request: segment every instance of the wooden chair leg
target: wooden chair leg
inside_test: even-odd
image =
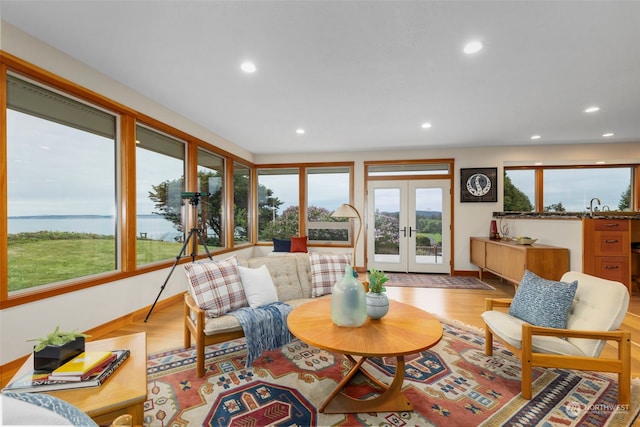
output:
[[[488,356],[492,356],[493,352],[493,335],[487,325],[485,325],[485,354]]]
[[[619,342],[619,356],[622,363],[622,367],[621,371],[618,375],[618,403],[621,405],[630,405],[631,385],[631,351],[630,332],[625,332],[622,341]]]
[[[532,336],[530,326],[531,325],[523,324],[522,329],[522,349],[520,357],[521,359],[521,368],[522,398],[529,400],[532,398]]]
[[[198,336],[196,340],[196,375],[200,378],[204,376],[205,351],[204,334],[202,336]]]

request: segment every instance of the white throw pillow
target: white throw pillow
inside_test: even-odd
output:
[[[263,265],[258,268],[250,268],[239,266],[238,267],[243,288],[250,307],[254,308],[278,301],[277,291],[269,271],[266,265]]]

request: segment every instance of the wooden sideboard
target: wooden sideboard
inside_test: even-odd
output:
[[[471,263],[479,267],[480,280],[485,270],[517,285],[521,280],[526,269],[545,279],[554,280],[559,280],[563,274],[569,270],[569,249],[539,244],[525,245],[518,244],[512,241],[502,240],[494,240],[484,237],[470,237],[470,255]]]

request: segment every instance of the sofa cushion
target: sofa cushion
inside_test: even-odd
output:
[[[304,297],[299,278],[296,262],[296,257],[292,255],[287,256],[271,257],[272,256],[252,258],[248,260],[248,267],[255,268],[266,265],[271,276],[277,292],[278,297],[278,301],[285,302],[289,300]]]
[[[312,298],[312,285],[309,253],[292,253],[291,255],[296,261],[299,282],[302,289],[302,294],[304,298]]]
[[[221,261],[216,261],[193,263],[184,265],[188,280],[189,290],[196,303],[201,309],[206,310],[209,317],[217,317],[231,310],[248,305],[238,270],[236,257],[234,256]]]
[[[541,278],[527,269],[517,289],[509,310],[510,315],[537,326],[556,328],[565,328],[567,324],[567,318],[577,289],[578,281],[569,283],[553,281]]]
[[[211,318],[207,316],[205,319],[204,332],[205,335],[210,335],[223,334],[225,333],[242,331],[242,327],[236,317],[231,315],[226,314],[219,317]]]
[[[278,301],[278,295],[273,281],[269,271],[265,264],[257,268],[249,268],[238,265],[238,269],[245,294],[250,307],[254,308]]]
[[[273,238],[274,253],[275,252],[290,252],[291,244],[291,240],[289,239],[283,239]]]
[[[303,236],[301,237],[291,237],[291,243],[290,252],[295,253],[299,252],[303,252],[305,253],[308,251],[307,246],[307,241],[308,237],[307,236]]]
[[[316,297],[332,293],[332,287],[338,280],[344,276],[346,266],[351,265],[351,254],[322,254],[313,252],[309,255],[312,283],[312,297]]]

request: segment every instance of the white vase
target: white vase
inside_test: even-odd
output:
[[[367,315],[365,293],[363,284],[353,276],[353,270],[351,266],[345,267],[345,274],[343,278],[335,283],[332,288],[331,305],[331,312],[332,320],[337,326],[352,327],[358,327],[363,325],[367,319]]]
[[[377,293],[369,292],[366,294],[367,310],[367,314],[370,318],[375,319],[379,319],[386,315],[389,309],[389,301],[386,293]]]

